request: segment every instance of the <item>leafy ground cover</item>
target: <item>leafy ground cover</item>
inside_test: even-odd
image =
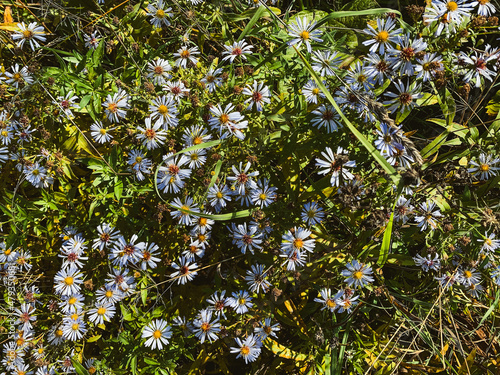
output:
[[[0,328],[2,349],[1,368],[6,374],[184,374],[188,373],[261,374],[394,374],[398,373],[497,374],[499,369],[498,316],[500,295],[499,182],[500,96],[497,92],[500,57],[497,3],[439,0],[413,4],[378,3],[366,0],[342,3],[303,1],[51,1],[34,4],[2,0],[0,57],[1,275],[3,280]]]

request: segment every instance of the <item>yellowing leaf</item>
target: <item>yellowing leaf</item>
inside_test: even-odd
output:
[[[5,8],[4,15],[4,23],[13,23],[14,21],[12,15],[11,7],[10,6],[6,6]]]
[[[280,344],[272,339],[268,338],[262,343],[267,349],[272,351],[272,352],[280,357],[288,359],[292,359],[296,361],[306,361],[311,360],[314,358],[308,355],[296,352]]]

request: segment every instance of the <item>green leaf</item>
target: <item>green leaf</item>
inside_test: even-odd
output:
[[[82,364],[77,361],[73,359],[71,359],[73,366],[74,367],[77,374],[80,375],[90,375],[90,374],[82,365]]]
[[[318,87],[338,113],[348,128],[356,137],[380,166],[383,168],[395,184],[398,184],[401,177],[380,153],[362,133],[348,120],[324,84],[322,80],[313,69],[306,58],[303,55],[294,45],[293,47],[303,62],[309,72],[313,77]]]
[[[392,212],[388,223],[385,230],[377,264],[381,267],[387,262],[388,256],[391,249],[392,241],[391,236],[392,238],[392,231],[394,216],[395,207],[403,189],[404,185],[403,179],[401,179],[398,185],[398,189],[396,195],[396,197],[392,207]]]
[[[395,13],[401,16],[401,14],[399,11],[388,8],[374,8],[376,9],[371,9],[359,11],[339,11],[331,13],[316,23],[315,29],[318,28],[327,22],[334,19],[349,17],[370,16],[378,15],[388,13]]]
[[[436,153],[446,140],[447,136],[448,136],[450,131],[446,130],[435,138],[434,140],[421,151],[421,155],[423,159],[425,159]]]
[[[99,334],[100,335],[95,335],[86,340],[87,343],[89,343],[97,341],[103,336]]]
[[[266,13],[266,8],[263,6],[259,6],[255,13],[246,26],[238,38],[237,41],[241,41],[248,33],[254,26],[264,13],[265,11]]]
[[[123,192],[123,181],[117,176],[115,176],[114,181],[114,194],[117,200],[120,200],[122,196]]]

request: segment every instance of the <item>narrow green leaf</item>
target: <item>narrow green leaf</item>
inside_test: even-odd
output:
[[[77,361],[73,359],[71,359],[73,366],[74,367],[77,374],[80,375],[90,375],[88,371]]]
[[[315,29],[319,27],[327,22],[334,19],[341,18],[350,17],[369,16],[378,15],[388,13],[395,13],[401,16],[401,14],[399,11],[388,8],[377,8],[373,9],[369,9],[360,11],[341,11],[333,12],[328,15],[316,23]]]
[[[421,155],[423,159],[425,159],[436,153],[446,140],[447,137],[449,133],[448,129],[435,138],[434,140],[421,151]]]
[[[246,26],[238,38],[237,41],[241,41],[249,32],[254,26],[264,13],[267,9],[263,6],[259,6],[255,13]]]
[[[299,50],[294,46],[293,47],[303,62],[309,72],[313,77],[318,87],[338,113],[346,125],[377,162],[385,171],[396,185],[398,184],[401,177],[380,153],[352,123],[348,120],[318,75],[313,69],[307,60]]]
[[[397,202],[400,196],[404,186],[403,180],[401,179],[398,185],[398,189],[396,195],[395,201],[394,201],[390,218],[385,230],[377,264],[381,267],[386,263],[391,249],[392,241],[391,236],[392,238],[392,230],[394,217],[394,213]]]

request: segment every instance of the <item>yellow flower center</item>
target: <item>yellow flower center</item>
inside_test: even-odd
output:
[[[228,122],[229,120],[229,118],[227,114],[222,114],[220,117],[220,122],[224,124]]]
[[[478,1],[480,5],[484,5],[490,2],[489,0],[480,0]]]
[[[68,276],[64,279],[64,283],[69,286],[73,284],[74,282],[74,278],[70,276]]]
[[[77,302],[77,298],[73,297],[72,297],[68,300],[68,304],[72,305],[76,303]]]
[[[331,309],[335,307],[336,305],[335,301],[331,299],[327,299],[326,302],[327,307]]]
[[[22,77],[20,73],[16,73],[13,75],[13,79],[18,82],[20,82],[22,78]]]
[[[267,198],[266,194],[262,193],[259,195],[259,199],[262,200],[266,200]]]
[[[198,154],[194,153],[190,155],[191,160],[198,160]]]
[[[107,290],[105,294],[105,295],[107,298],[111,298],[113,295],[113,291],[111,290]]]
[[[353,273],[352,276],[355,279],[359,280],[363,277],[363,273],[361,271],[357,271]]]
[[[43,354],[44,350],[43,348],[40,348],[37,350],[38,354]]]
[[[205,322],[201,324],[200,329],[205,332],[209,330],[210,328],[210,324]]]
[[[24,31],[23,32],[23,36],[25,39],[29,39],[33,37],[34,34],[33,33],[31,30],[26,30]]]
[[[202,226],[206,225],[207,223],[207,219],[205,218],[200,218],[199,220],[199,224]]]
[[[304,244],[302,239],[296,239],[293,241],[293,245],[294,247],[299,249],[303,247]]]
[[[458,8],[458,4],[456,2],[452,1],[451,1],[447,3],[447,7],[448,11],[452,12],[457,10]]]
[[[216,195],[216,197],[220,199],[221,197],[222,199],[223,195],[221,192],[217,192]]]
[[[468,279],[472,277],[472,273],[471,272],[467,270],[467,271],[464,272],[464,276]]]
[[[492,244],[492,240],[489,238],[488,237],[485,241],[485,244],[489,246],[493,245]]]
[[[63,335],[63,331],[60,329],[59,329],[55,331],[55,336],[57,337],[61,337]]]
[[[11,248],[8,249],[4,251],[6,252],[4,252],[7,256],[11,254],[12,250]]]
[[[247,355],[250,353],[250,348],[247,346],[242,346],[240,350],[242,355],[246,356]]]
[[[187,58],[191,55],[190,54],[189,50],[185,49],[186,50],[182,50],[180,53],[180,57],[183,58]]]
[[[4,130],[1,132],[1,134],[3,137],[7,137],[9,135],[8,131]]]
[[[153,334],[153,336],[155,339],[159,339],[162,335],[162,332],[159,330],[155,330]]]
[[[312,94],[314,95],[318,95],[320,91],[318,88],[313,88],[312,90]]]
[[[378,42],[382,42],[383,43],[387,42],[389,37],[389,33],[387,31],[383,30],[377,34],[375,38]]]
[[[92,374],[96,373],[96,371],[97,371],[95,367],[91,366],[88,370],[89,373]]]
[[[109,103],[107,107],[108,111],[112,113],[116,113],[118,110],[118,105],[115,103]]]
[[[202,138],[200,137],[195,137],[193,140],[193,144],[196,145],[201,144],[202,142]]]
[[[79,329],[79,324],[77,323],[72,324],[72,328],[71,326],[72,330],[73,330],[75,331]]]
[[[32,174],[36,176],[37,175],[39,175],[40,171],[37,169],[36,169],[32,171]]]
[[[107,130],[103,128],[102,129],[101,128],[99,132],[101,133],[99,134],[105,135],[107,131],[105,131]]]
[[[165,11],[161,9],[158,9],[155,14],[157,18],[164,18],[165,16]]]
[[[167,114],[169,111],[168,107],[162,104],[158,108],[158,112],[163,115]]]
[[[70,316],[72,320],[74,320],[78,319],[78,314],[74,313],[76,314],[73,314]]]
[[[135,160],[137,163],[138,163],[142,162],[143,158],[139,156],[137,156]]]
[[[182,205],[180,209],[183,214],[188,214],[188,212],[190,209],[191,208],[186,205]]]
[[[309,32],[304,30],[304,32],[303,30],[300,34],[300,37],[304,40],[308,40],[310,38],[310,34]]]
[[[106,309],[104,307],[100,307],[97,311],[97,314],[102,316],[103,315],[106,313]]]
[[[489,171],[489,167],[490,169],[489,165],[485,164],[483,164],[480,166],[480,170],[483,172],[485,172]]]

